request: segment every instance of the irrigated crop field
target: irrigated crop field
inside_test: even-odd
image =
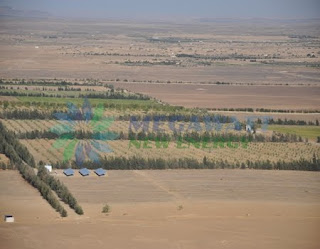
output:
[[[184,158],[195,159],[200,162],[205,158],[218,162],[224,161],[236,164],[246,163],[248,161],[268,160],[274,162],[280,160],[289,161],[303,159],[310,160],[313,156],[320,157],[320,146],[314,143],[298,142],[238,142],[228,143],[228,141],[222,142],[208,142],[200,141],[196,143],[189,143],[185,140],[181,141],[171,139],[159,141],[128,140],[126,138],[119,140],[110,140],[105,142],[113,149],[111,153],[98,152],[102,157],[121,157],[130,158],[134,156],[145,158],[151,158],[174,159]],[[59,148],[55,148],[56,140],[36,138],[37,139],[21,139],[22,144],[26,145],[29,150],[35,158],[38,163],[40,161],[53,163],[63,160],[64,151],[64,147]],[[27,132],[44,131],[49,131],[64,124],[75,124],[74,130],[81,128],[85,123],[80,126],[80,121],[71,122],[52,120],[15,120],[9,119],[1,121],[7,128],[17,134],[23,134]],[[317,136],[320,136],[320,132],[317,126],[298,126],[272,125],[267,128],[271,131],[260,131],[260,134],[270,137],[272,131],[301,135],[303,139],[308,138],[314,141]],[[135,122],[123,121],[115,121],[108,127],[108,131],[126,134],[127,137],[130,127],[135,132],[142,132],[144,122],[136,122],[137,127],[134,126]],[[245,131],[234,131],[234,124],[221,124],[219,133],[214,130],[216,134],[223,134],[246,135]],[[177,122],[173,125],[177,128],[183,126],[183,132],[193,132],[189,128],[192,122]],[[167,134],[173,134],[169,123],[163,122],[160,129]],[[205,123],[200,122],[199,125],[202,129],[201,135],[205,130]],[[144,115],[143,112],[136,111],[130,114],[133,115]],[[150,122],[148,127],[151,133],[153,129],[154,123]],[[108,114],[116,114],[120,111],[108,112]],[[85,142],[85,140],[78,139],[78,142]],[[127,115],[131,112],[123,112]],[[61,135],[57,138],[62,138]],[[70,139],[69,142],[74,141]]]
[[[280,159],[286,161],[298,160],[302,158],[307,159],[311,159],[313,155],[320,156],[320,146],[302,143],[249,143],[244,149],[242,143],[234,143],[237,148],[230,148],[227,143],[222,145],[213,143],[206,144],[205,147],[211,147],[210,149],[204,148],[201,142],[198,149],[192,144],[185,143],[180,144],[174,141],[159,144],[153,141],[147,143],[141,142],[133,143],[128,140],[120,140],[118,141],[107,141],[113,152],[109,153],[99,153],[103,156],[110,157],[124,157],[129,158],[135,156],[146,158],[156,158],[171,159],[188,158],[202,161],[204,157],[214,161],[224,161],[232,163],[240,163],[249,161],[269,160],[274,162]],[[33,140],[21,140],[22,144],[26,145],[37,161],[49,162],[54,163],[63,159],[63,148],[59,149],[55,149],[53,145],[56,140],[40,139]]]
[[[320,127],[316,126],[317,127],[311,126],[302,126],[304,127],[298,126],[287,126],[283,125],[283,126],[276,125],[272,125],[268,127],[270,128],[268,129],[278,132],[290,134],[294,134],[298,135],[312,139],[315,139],[320,136]]]

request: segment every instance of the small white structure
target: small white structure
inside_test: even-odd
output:
[[[14,221],[14,217],[11,215],[5,215],[4,218],[5,222],[9,223],[13,223]]]
[[[246,132],[251,133],[253,133],[254,132],[251,126],[252,125],[246,125]]]
[[[52,171],[52,166],[50,165],[46,165],[44,166],[48,171],[49,172],[51,173]]]

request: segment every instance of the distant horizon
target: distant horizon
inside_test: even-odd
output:
[[[320,1],[316,0],[244,0],[240,1],[234,0],[200,0],[196,3],[191,0],[177,0],[173,1],[165,0],[155,2],[150,0],[119,0],[115,2],[100,0],[91,0],[90,2],[85,0],[57,0],[53,1],[45,0],[0,0],[0,4],[1,8],[8,7],[18,11],[39,11],[48,13],[53,17],[69,18],[100,19],[128,19],[159,20],[168,19],[172,20],[187,19],[241,19],[245,20],[256,19],[276,20],[309,19],[320,19]]]
[[[183,16],[179,17],[168,16],[152,17],[144,17],[122,16],[109,16],[105,17],[79,16],[63,16],[55,15],[49,12],[40,10],[28,9],[17,9],[10,6],[0,6],[0,10],[2,8],[11,8],[15,11],[24,12],[25,15],[6,14],[0,13],[0,19],[2,15],[3,16],[13,17],[32,18],[48,18],[70,20],[78,20],[89,21],[100,20],[131,21],[143,21],[158,22],[186,22],[197,21],[205,23],[216,22],[214,21],[220,22],[224,21],[229,22],[244,21],[244,22],[253,20],[258,21],[275,22],[277,21],[282,22],[316,21],[320,20],[320,17],[303,17],[299,18],[285,17],[226,17],[211,17],[199,16],[187,17]]]

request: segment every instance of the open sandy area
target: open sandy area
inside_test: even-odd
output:
[[[320,103],[319,97],[320,95],[320,87],[302,87],[298,86],[294,87],[284,86],[227,86],[209,85],[187,84],[150,84],[132,83],[124,84],[118,83],[114,85],[136,92],[139,92],[159,99],[170,104],[189,107],[212,108],[264,108],[280,110],[290,110],[319,109]]]
[[[75,177],[67,178],[59,171],[55,175],[67,185],[84,209],[86,215],[78,216],[68,209],[69,217],[61,219],[31,186],[24,182],[16,171],[0,171],[0,215],[11,213],[17,221],[13,224],[0,223],[1,248],[67,248],[210,248],[319,248],[320,243],[318,232],[320,225],[320,174],[315,172],[232,170],[192,170],[178,171],[109,171],[108,176],[100,178],[94,175],[83,178],[76,173]],[[100,213],[105,202],[110,205],[111,211],[108,215]]]

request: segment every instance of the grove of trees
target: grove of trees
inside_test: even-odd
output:
[[[70,208],[74,209],[77,214],[82,215],[83,211],[81,207],[77,202],[77,201],[74,196],[73,196],[65,185],[53,176],[49,175],[47,170],[44,166],[40,165],[38,171],[38,177],[44,182],[49,185],[52,190],[55,191],[58,196],[64,203],[68,204]]]
[[[129,158],[125,157],[103,157],[99,162],[89,161],[84,162],[82,166],[91,169],[103,168],[109,170],[151,170],[155,169],[159,170],[168,169],[226,169],[224,168],[233,169],[238,168],[243,169],[247,168],[251,169],[278,170],[288,170],[311,171],[320,171],[320,159],[314,155],[311,161],[304,159],[287,162],[287,161],[280,160],[276,162],[272,162],[268,160],[264,161],[252,161],[248,160],[244,163],[237,162],[233,163],[226,161],[216,161],[210,160],[205,157],[199,162],[198,160],[190,158],[168,159],[166,160],[162,158],[146,158],[134,156]],[[58,162],[53,165],[57,168],[68,168],[70,164],[69,162]],[[74,160],[72,163],[73,168],[78,168]]]
[[[34,168],[36,165],[33,156],[31,155],[26,147],[22,145],[12,132],[9,132],[0,121],[0,153],[5,154],[10,160],[10,164],[5,165],[1,162],[0,166],[3,170],[6,165],[6,170],[8,167],[8,165],[13,168],[17,168],[24,179],[30,184],[34,187],[38,189],[43,198],[47,200],[50,205],[63,217],[67,217],[67,212],[62,206],[59,201],[55,196],[52,191],[53,190],[57,193],[58,197],[72,208],[74,209],[77,214],[83,214],[83,210],[78,204],[76,200],[69,191],[66,186],[56,179],[48,174],[46,170],[43,166],[39,166],[38,170],[38,174],[36,174]]]

